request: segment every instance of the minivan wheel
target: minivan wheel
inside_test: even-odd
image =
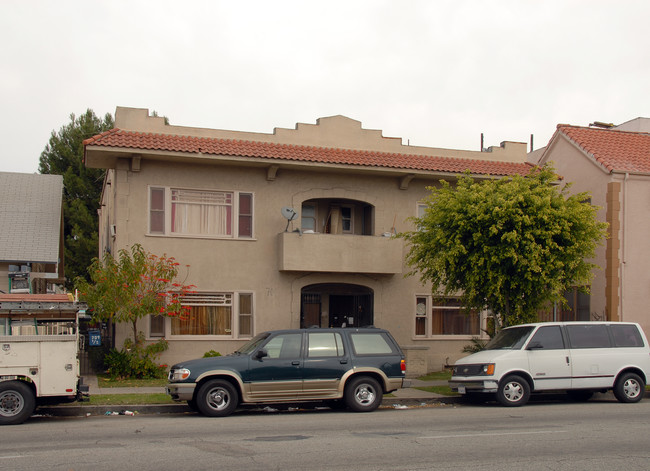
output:
[[[521,377],[516,375],[512,375],[503,379],[499,384],[497,392],[497,399],[500,404],[504,406],[511,407],[521,406],[527,403],[530,397],[530,387],[527,381]]]
[[[345,404],[352,410],[358,412],[368,412],[376,410],[379,406],[383,398],[383,392],[378,382],[374,378],[364,376],[362,377],[354,378],[346,385],[345,394]]]
[[[638,402],[643,398],[645,389],[645,383],[641,378],[641,377],[634,373],[626,373],[621,375],[616,382],[613,390],[614,394],[618,401],[625,403],[634,403]]]
[[[212,417],[223,417],[232,414],[235,410],[239,401],[238,394],[235,388],[229,381],[216,379],[207,382],[200,387],[195,400],[196,406],[201,414]]]

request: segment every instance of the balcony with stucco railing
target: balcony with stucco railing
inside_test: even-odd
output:
[[[403,272],[403,240],[384,236],[342,235],[311,233],[285,232],[278,235],[279,253],[279,271],[286,271],[389,274],[398,274]]]

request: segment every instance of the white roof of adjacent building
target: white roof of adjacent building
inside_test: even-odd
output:
[[[11,262],[58,263],[61,232],[63,177],[59,175],[49,175],[0,172],[0,261]]]

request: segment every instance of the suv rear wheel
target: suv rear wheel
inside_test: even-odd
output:
[[[373,378],[366,376],[361,376],[350,380],[345,389],[345,402],[348,407],[354,411],[359,412],[370,412],[376,410],[379,406],[383,398],[383,392],[378,382]]]
[[[196,396],[195,403],[199,411],[204,415],[212,417],[221,417],[231,415],[238,405],[239,399],[237,391],[231,383],[225,380],[215,379],[207,382],[201,386]]]

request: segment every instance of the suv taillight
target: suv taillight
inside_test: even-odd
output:
[[[406,367],[405,360],[402,359],[401,362],[400,367],[402,372],[405,373],[406,371]]]

